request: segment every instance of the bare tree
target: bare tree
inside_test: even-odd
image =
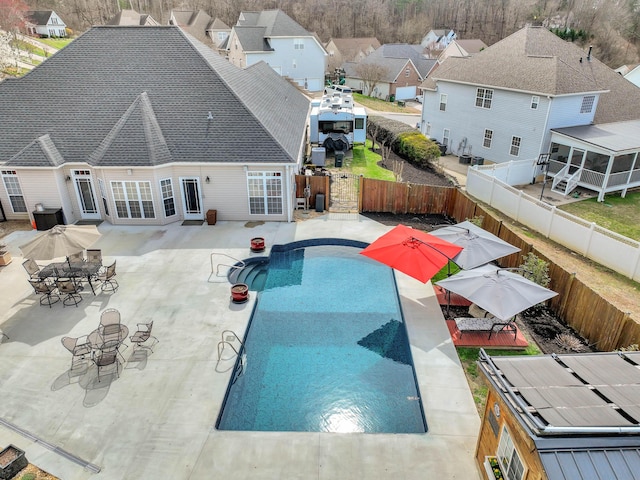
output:
[[[382,82],[389,73],[388,69],[381,65],[373,63],[360,63],[355,68],[357,74],[362,80],[364,85],[363,90],[363,94],[371,96],[378,84]]]

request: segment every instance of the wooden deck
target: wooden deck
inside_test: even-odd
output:
[[[440,305],[445,305],[449,304],[450,306],[459,306],[466,307],[470,306],[472,302],[461,296],[455,293],[450,293],[449,303],[447,297],[447,291],[443,288],[434,284],[433,286],[435,293]]]
[[[529,345],[521,331],[518,329],[515,340],[512,331],[498,332],[492,334],[490,340],[488,332],[466,332],[461,337],[460,332],[457,328],[454,320],[446,320],[447,326],[454,344],[457,347],[480,347],[489,348],[512,349],[524,349]]]

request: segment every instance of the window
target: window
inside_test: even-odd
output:
[[[98,179],[98,183],[101,197],[102,199],[105,215],[109,216],[108,201],[107,203],[106,191],[105,187],[104,182],[102,179]]]
[[[595,96],[591,95],[583,97],[580,113],[591,113],[592,111],[595,99]]]
[[[531,101],[531,109],[535,109],[534,110],[538,108],[540,97],[538,96],[532,96]]]
[[[505,426],[503,426],[498,448],[497,454],[503,474],[506,476],[506,480],[521,480],[524,475],[524,467],[520,458],[515,448],[512,440]]]
[[[510,150],[510,155],[514,156],[518,156],[521,143],[521,137],[517,137],[515,135],[512,139]]]
[[[304,50],[304,39],[299,38],[295,38],[294,41],[294,50]]]
[[[405,77],[409,77],[411,72],[409,68],[408,67],[405,71]]]
[[[26,204],[23,196],[16,172],[12,170],[4,170],[2,173],[4,184],[14,213],[23,213],[27,212]]]
[[[493,94],[493,90],[481,88],[477,89],[476,101],[475,105],[478,107],[489,109],[491,108],[492,98]]]
[[[430,136],[431,132],[431,124],[428,122],[426,125],[426,129],[425,134],[426,136]]]
[[[164,208],[165,216],[166,217],[172,216],[176,214],[174,197],[172,183],[172,179],[161,179],[160,182],[160,186]]]
[[[281,173],[277,172],[247,172],[247,177],[249,197],[249,206],[251,214],[260,214],[275,215],[283,213],[282,182]]]
[[[493,134],[493,130],[485,129],[484,132],[483,147],[487,148],[491,148],[492,138]]]
[[[355,118],[355,129],[359,130],[363,130],[364,128],[364,119],[362,118]]]
[[[145,181],[138,182],[134,181],[112,181],[111,185],[118,218],[155,218],[155,214],[153,206],[153,201],[150,183]]]
[[[448,146],[449,146],[450,136],[450,130],[448,129],[444,129],[443,132],[443,140],[442,144]]]
[[[440,94],[440,105],[439,107],[440,111],[446,111],[447,99],[447,94]]]

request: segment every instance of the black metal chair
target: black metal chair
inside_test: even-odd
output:
[[[146,323],[137,323],[137,331],[130,337],[130,341],[134,344],[134,350],[137,348],[149,348],[153,353],[153,346],[160,341],[155,336],[151,335],[153,325],[153,321]],[[149,339],[153,339],[154,341],[151,346],[143,345],[142,344],[148,341]]]
[[[25,269],[29,275],[31,279],[38,279],[41,270],[39,266],[34,260],[30,259],[26,259],[22,264]]]
[[[107,266],[104,272],[97,275],[97,279],[103,283],[101,287],[102,291],[108,291],[115,292],[119,286],[117,280],[115,280],[116,272],[116,262],[115,260],[111,265]]]
[[[40,300],[40,305],[47,305],[51,308],[52,304],[56,303],[60,300],[60,296],[55,293],[56,286],[49,283],[44,280],[30,278],[29,282],[33,288],[35,293],[41,295]]]
[[[96,365],[98,372],[98,380],[100,383],[100,376],[102,369],[115,365],[116,378],[120,377],[119,376],[119,370],[120,362],[118,358],[119,353],[118,350],[118,345],[109,345],[111,346],[106,346],[99,350],[95,351],[91,361]]]
[[[63,300],[63,305],[68,306],[72,304],[76,306],[82,301],[82,297],[79,293],[81,289],[72,278],[58,278],[56,281],[56,285],[58,290],[60,294],[66,294]]]

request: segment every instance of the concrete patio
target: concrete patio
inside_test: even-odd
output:
[[[355,214],[327,214],[296,223],[266,223],[220,222],[214,226],[117,227],[104,223],[98,228],[103,235],[94,246],[103,250],[104,264],[117,259],[118,292],[93,294],[86,288],[79,307],[40,306],[27,281],[19,247],[37,232],[15,232],[4,239],[15,259],[0,271],[0,330],[10,337],[0,344],[0,450],[10,443],[26,451],[27,460],[61,479],[194,479],[198,478],[307,479],[471,479],[480,477],[473,457],[480,420],[432,287],[400,274],[396,274],[429,431],[425,434],[360,434],[218,431],[214,427],[231,373],[232,361],[218,363],[217,346],[223,330],[229,329],[243,336],[256,296],[243,306],[230,303],[228,280],[211,274],[210,254],[216,253],[216,262],[224,262],[224,254],[239,259],[250,257],[250,238],[264,236],[267,246],[311,238],[336,237],[370,242],[391,228]],[[137,322],[154,320],[153,334],[160,340],[152,352],[132,358],[133,346],[122,351],[125,359],[119,378],[103,376],[99,383],[93,366],[82,376],[69,375],[71,356],[59,341],[64,336],[76,337],[94,331],[104,308],[116,308],[122,313],[122,321],[133,333]]]

